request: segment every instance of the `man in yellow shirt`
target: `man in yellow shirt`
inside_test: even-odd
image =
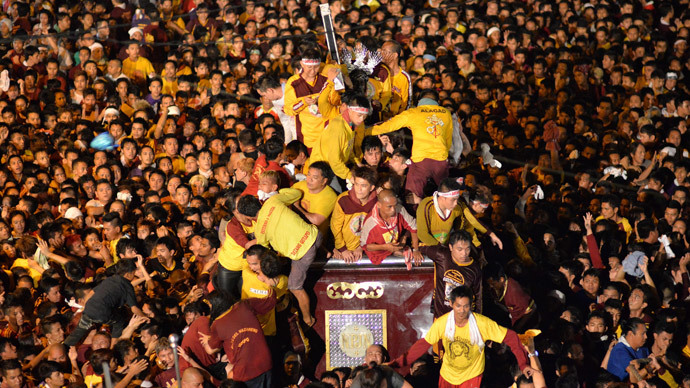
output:
[[[314,49],[307,49],[303,55],[299,64],[301,68],[299,74],[295,75],[288,80],[285,87],[284,99],[285,103],[284,110],[287,115],[296,116],[296,125],[297,139],[301,141],[310,149],[314,147],[321,133],[324,129],[324,124],[327,119],[335,117],[339,112],[333,108],[339,106],[339,95],[332,88],[326,89],[329,83],[329,78],[318,73],[321,63],[319,50]]]
[[[473,238],[474,245],[479,247],[479,241],[476,235],[476,230],[483,234],[488,233],[493,242],[502,249],[502,243],[499,238],[476,219],[472,212],[461,198],[461,186],[454,178],[446,178],[440,184],[438,190],[433,195],[422,200],[418,206],[416,215],[419,240],[426,246],[442,245],[446,244],[450,232],[454,229],[467,231]]]
[[[278,256],[271,250],[260,245],[254,245],[245,251],[245,258],[248,266],[243,269],[242,274],[242,286],[241,299],[256,298],[266,298],[269,296],[271,289],[274,289],[276,298],[276,306],[269,313],[258,315],[257,317],[262,327],[265,336],[275,336],[277,332],[276,323],[276,312],[284,311],[288,306],[289,299],[285,297],[287,293],[288,280],[287,276],[281,274],[281,267]]]
[[[329,185],[333,178],[334,174],[328,163],[322,161],[312,163],[307,171],[306,180],[296,183],[292,187],[301,191],[303,193],[301,200],[295,203],[294,207],[303,214],[310,223],[317,226],[322,234],[326,233],[328,229],[331,214],[334,208],[337,195]]]
[[[620,199],[611,193],[610,195],[605,195],[601,200],[601,215],[595,219],[595,222],[605,219],[612,220],[618,225],[619,229],[626,233],[626,238],[629,239],[633,231],[632,227],[627,219],[619,214]]]
[[[145,85],[147,77],[155,78],[156,74],[154,68],[149,60],[139,55],[140,51],[140,43],[136,41],[132,40],[128,42],[126,51],[129,57],[123,61],[122,68],[122,72],[133,81],[136,85]]]
[[[259,200],[252,196],[243,196],[238,203],[238,210],[244,215],[256,221],[255,235],[257,243],[267,247],[269,244],[279,254],[291,259],[291,269],[288,279],[288,288],[297,299],[305,324],[310,327],[315,323],[315,318],[311,315],[309,296],[303,287],[309,267],[314,259],[323,239],[316,226],[308,223],[292,210],[289,207],[300,200],[304,194],[299,190],[291,188],[280,190],[278,194],[272,196],[261,206]],[[260,210],[256,210],[257,206],[244,206],[245,202],[254,202],[259,204]]]
[[[343,259],[346,263],[355,263],[363,257],[363,250],[360,244],[360,234],[365,217],[377,203],[377,198],[375,190],[378,177],[376,171],[368,167],[363,166],[352,169],[352,189],[343,193],[337,198],[331,219],[331,230],[334,236],[335,244],[334,257]]]
[[[330,120],[326,120],[326,128],[319,136],[318,142],[315,144],[309,159],[305,164],[305,170],[308,170],[310,163],[321,161],[327,161],[335,175],[344,181],[350,178],[351,174],[347,164],[354,161],[355,128],[363,123],[370,111],[371,106],[369,100],[365,97],[361,95],[355,95],[349,96],[345,95],[340,110],[340,115]]]
[[[226,208],[232,213],[233,217],[227,224],[225,232],[225,238],[218,255],[218,261],[219,263],[214,281],[214,287],[224,290],[234,296],[239,296],[243,269],[247,267],[247,263],[244,259],[245,250],[257,244],[254,235],[256,221],[242,214],[247,213],[258,212],[261,205],[254,202],[243,202],[242,206],[247,206],[250,208],[240,211],[239,202],[242,192],[232,192],[226,200]]]
[[[410,128],[413,138],[413,144],[411,152],[411,159],[412,163],[409,167],[406,183],[406,188],[416,196],[416,203],[424,196],[424,187],[429,177],[438,185],[448,174],[448,167],[447,160],[452,141],[453,124],[452,115],[450,111],[438,105],[438,93],[433,90],[426,90],[421,93],[419,102],[417,107],[406,111],[379,125],[374,126],[366,131],[366,135],[379,135],[395,131],[404,127]]]
[[[424,338],[416,342],[408,351],[393,362],[392,366],[405,366],[409,365],[426,352],[432,345],[442,341],[445,350],[441,367],[439,381],[439,388],[454,388],[458,387],[475,388],[480,386],[485,366],[485,360],[484,349],[486,340],[505,344],[509,346],[517,361],[521,371],[527,376],[531,376],[534,371],[529,365],[527,354],[523,348],[517,335],[514,331],[501,326],[489,318],[471,311],[474,292],[467,286],[463,285],[452,290],[449,298],[452,307],[452,311],[440,317],[434,322]]]
[[[384,118],[389,118],[404,112],[407,108],[412,106],[412,85],[410,77],[407,72],[400,68],[399,63],[402,52],[402,46],[396,40],[389,40],[384,43],[381,51],[385,65],[389,68],[392,79],[392,92],[389,110],[386,112],[384,109]]]

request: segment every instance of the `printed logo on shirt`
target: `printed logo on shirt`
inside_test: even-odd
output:
[[[361,232],[364,221],[366,217],[366,213],[364,213],[353,217],[349,225],[351,231],[354,235],[359,236],[361,235]]]
[[[266,296],[269,294],[269,290],[265,290],[252,288],[250,286],[250,292],[259,295]]]
[[[470,353],[470,348],[471,344],[468,340],[461,338],[456,338],[450,345],[449,354],[452,360],[462,357],[463,359],[468,360]]]
[[[444,124],[443,120],[442,120],[435,115],[437,114],[433,114],[433,115],[427,118],[425,122],[430,125],[427,128],[427,132],[436,138],[437,137],[441,135],[441,131],[440,129]]]
[[[449,301],[452,290],[456,288],[465,284],[465,280],[463,275],[459,271],[451,269],[445,272],[443,277],[443,281],[445,285],[445,294],[444,305],[451,306]]]

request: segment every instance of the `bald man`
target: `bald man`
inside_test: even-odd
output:
[[[377,203],[365,218],[360,236],[360,242],[363,249],[373,264],[379,265],[384,259],[392,254],[399,256],[404,255],[406,259],[411,257],[417,265],[422,262],[423,257],[419,251],[419,243],[416,220],[400,205],[397,196],[390,190],[383,190],[378,194]],[[409,232],[412,250],[411,255],[407,250],[406,245],[408,238],[405,231]]]
[[[188,367],[184,372],[182,376],[182,380],[181,385],[182,388],[198,388],[203,387],[204,381],[204,377],[200,370],[194,367]]]

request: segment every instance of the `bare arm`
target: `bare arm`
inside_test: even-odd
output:
[[[148,363],[145,359],[141,359],[135,362],[134,362],[128,367],[128,371],[124,377],[113,387],[115,388],[127,388],[133,378],[140,373],[144,371],[148,368]]]
[[[167,109],[162,112],[161,111],[161,115],[156,125],[154,132],[154,139],[158,139],[162,136],[164,127],[167,120]]]
[[[299,203],[300,202],[296,202],[294,205],[296,209],[300,211],[309,221],[311,223],[317,226],[320,226],[324,222],[326,221],[326,217],[320,214],[316,213],[311,213],[304,209]]]

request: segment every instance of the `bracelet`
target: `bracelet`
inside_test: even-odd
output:
[[[537,357],[538,357],[539,354],[537,350],[535,350],[534,353],[528,353],[528,358]]]

